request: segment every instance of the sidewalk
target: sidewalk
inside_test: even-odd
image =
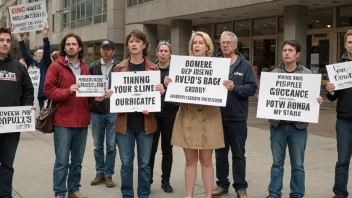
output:
[[[44,135],[38,132],[22,133],[15,161],[15,172],[13,185],[15,198],[47,198],[54,197],[52,189],[52,178],[54,159],[53,139],[51,134]],[[337,156],[335,139],[313,135],[309,135],[307,144],[305,165],[306,171],[306,198],[328,198],[333,196],[332,190],[334,179],[334,168]],[[247,159],[247,178],[249,185],[248,192],[249,198],[263,198],[267,196],[267,188],[270,177],[270,169],[272,162],[269,137],[269,131],[257,128],[249,127],[246,153]],[[108,189],[103,185],[93,187],[89,184],[95,176],[95,164],[93,152],[93,142],[90,130],[82,170],[81,192],[91,198],[111,198],[122,197],[120,191],[120,170],[121,164],[118,153],[116,159],[116,163],[115,174],[112,179],[117,183],[117,187]],[[182,149],[174,147],[174,160],[172,172],[171,183],[174,189],[174,193],[168,194],[164,193],[160,188],[161,165],[161,152],[157,153],[154,175],[154,183],[151,189],[151,198],[185,198],[184,175],[185,158]],[[289,197],[289,189],[290,167],[289,157],[287,157],[285,167],[283,197]],[[205,197],[199,164],[197,181],[195,189],[195,198],[203,198]],[[137,165],[135,160],[134,175],[134,179],[135,187],[137,184]],[[231,188],[229,196],[223,198],[235,197],[235,192]],[[352,189],[352,182],[350,182],[348,189]],[[349,180],[352,181],[352,176],[350,176]],[[213,161],[215,167],[215,157]]]

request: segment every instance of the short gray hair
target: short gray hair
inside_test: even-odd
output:
[[[221,35],[220,40],[221,42],[221,38],[226,35],[232,36],[233,38],[233,42],[237,44],[238,42],[238,38],[237,37],[233,32],[229,31],[224,31]]]

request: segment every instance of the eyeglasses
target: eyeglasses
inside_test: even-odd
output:
[[[224,41],[220,43],[222,44],[220,45],[229,45],[236,42],[231,41]]]

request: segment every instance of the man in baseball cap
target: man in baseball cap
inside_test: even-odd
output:
[[[102,40],[101,47],[101,48],[105,47],[109,47],[114,50],[115,49],[115,45],[113,41],[109,40],[104,40],[103,42]]]

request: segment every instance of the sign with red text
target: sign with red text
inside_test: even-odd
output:
[[[22,132],[26,132],[35,131],[35,111],[31,109],[33,108],[30,106],[18,106],[14,107],[0,107],[0,134],[3,133]]]
[[[339,90],[348,88],[352,87],[352,62],[345,62],[341,63],[328,65],[326,67],[329,77],[330,82],[334,84],[335,88],[335,90]]]
[[[39,2],[21,4],[13,6],[9,6],[10,20],[11,20],[12,28],[11,27],[12,33],[17,33],[28,32],[32,31],[43,30],[45,25],[45,24],[49,23],[47,21],[48,17],[46,7],[46,1],[42,0],[44,1],[37,1]]]
[[[170,70],[169,77],[173,80],[168,86],[166,94],[165,101],[194,104],[214,106],[226,106],[227,97],[228,91],[223,84],[224,81],[229,79],[229,71],[231,59],[227,58],[202,57],[188,56],[180,56],[172,55],[170,65]]]
[[[281,73],[261,72],[261,79],[257,112],[257,118],[292,121],[318,123],[320,106],[317,99],[320,95],[321,78],[321,74],[309,74],[287,73]]]

